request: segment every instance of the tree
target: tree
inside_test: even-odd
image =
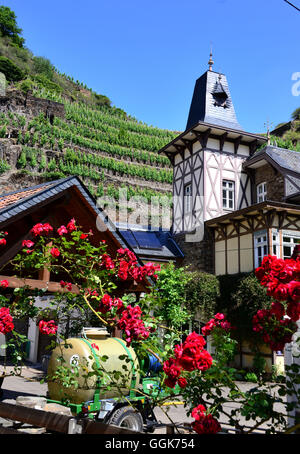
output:
[[[4,6],[0,6],[0,31],[2,36],[6,36],[10,37],[15,44],[19,47],[23,47],[25,40],[21,37],[22,29],[18,27],[16,20],[16,16],[14,12],[8,7]]]
[[[291,116],[294,121],[299,120],[300,120],[300,107],[298,108],[293,112]]]

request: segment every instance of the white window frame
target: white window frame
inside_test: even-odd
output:
[[[282,232],[282,257],[283,259],[287,258],[291,258],[294,248],[297,244],[300,244],[300,231],[284,230]],[[290,250],[288,254],[285,254],[285,247],[290,247]],[[289,241],[286,241],[286,238],[289,238]]]
[[[259,203],[264,202],[267,198],[267,183],[265,182],[263,182],[257,185],[257,203]]]
[[[190,183],[188,183],[184,185],[184,214],[186,214],[191,213],[192,209],[192,184]]]
[[[254,258],[255,268],[259,267],[264,256],[268,255],[268,235],[267,230],[263,230],[254,233]]]
[[[272,255],[277,256],[275,257],[280,258],[281,256],[280,246],[280,242],[279,231],[276,229],[272,229]]]
[[[223,179],[222,182],[222,205],[224,210],[234,211],[235,207],[235,182],[232,180]],[[230,206],[230,202],[232,202],[232,206]]]

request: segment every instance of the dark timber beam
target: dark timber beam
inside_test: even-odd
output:
[[[220,136],[220,151],[223,151],[225,141],[228,135],[228,133],[226,132]]]
[[[256,151],[258,147],[258,141],[256,138],[255,140],[251,142],[249,146],[250,150],[250,156],[252,156]]]
[[[234,153],[237,154],[238,148],[241,142],[242,138],[242,136],[238,136],[234,141]]]
[[[196,136],[202,147],[202,148],[206,148],[207,142],[211,132],[211,128],[208,128],[207,130],[203,132],[198,132],[200,131],[193,130],[193,132]]]

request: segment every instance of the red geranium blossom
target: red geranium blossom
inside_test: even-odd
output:
[[[57,258],[60,254],[60,250],[59,252],[58,248],[54,247],[52,249],[51,247],[50,253],[53,257]]]

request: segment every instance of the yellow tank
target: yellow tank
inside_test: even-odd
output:
[[[132,387],[137,388],[139,383],[139,364],[137,356],[132,348],[126,346],[126,342],[118,338],[111,338],[105,329],[93,328],[89,329],[85,328],[82,338],[70,338],[56,347],[50,357],[48,369],[48,393],[51,400],[61,401],[67,398],[71,403],[78,404],[93,400],[96,389],[100,389],[100,398],[121,397],[128,394]],[[107,361],[101,360],[102,356],[107,357]],[[98,376],[94,374],[96,369]]]

